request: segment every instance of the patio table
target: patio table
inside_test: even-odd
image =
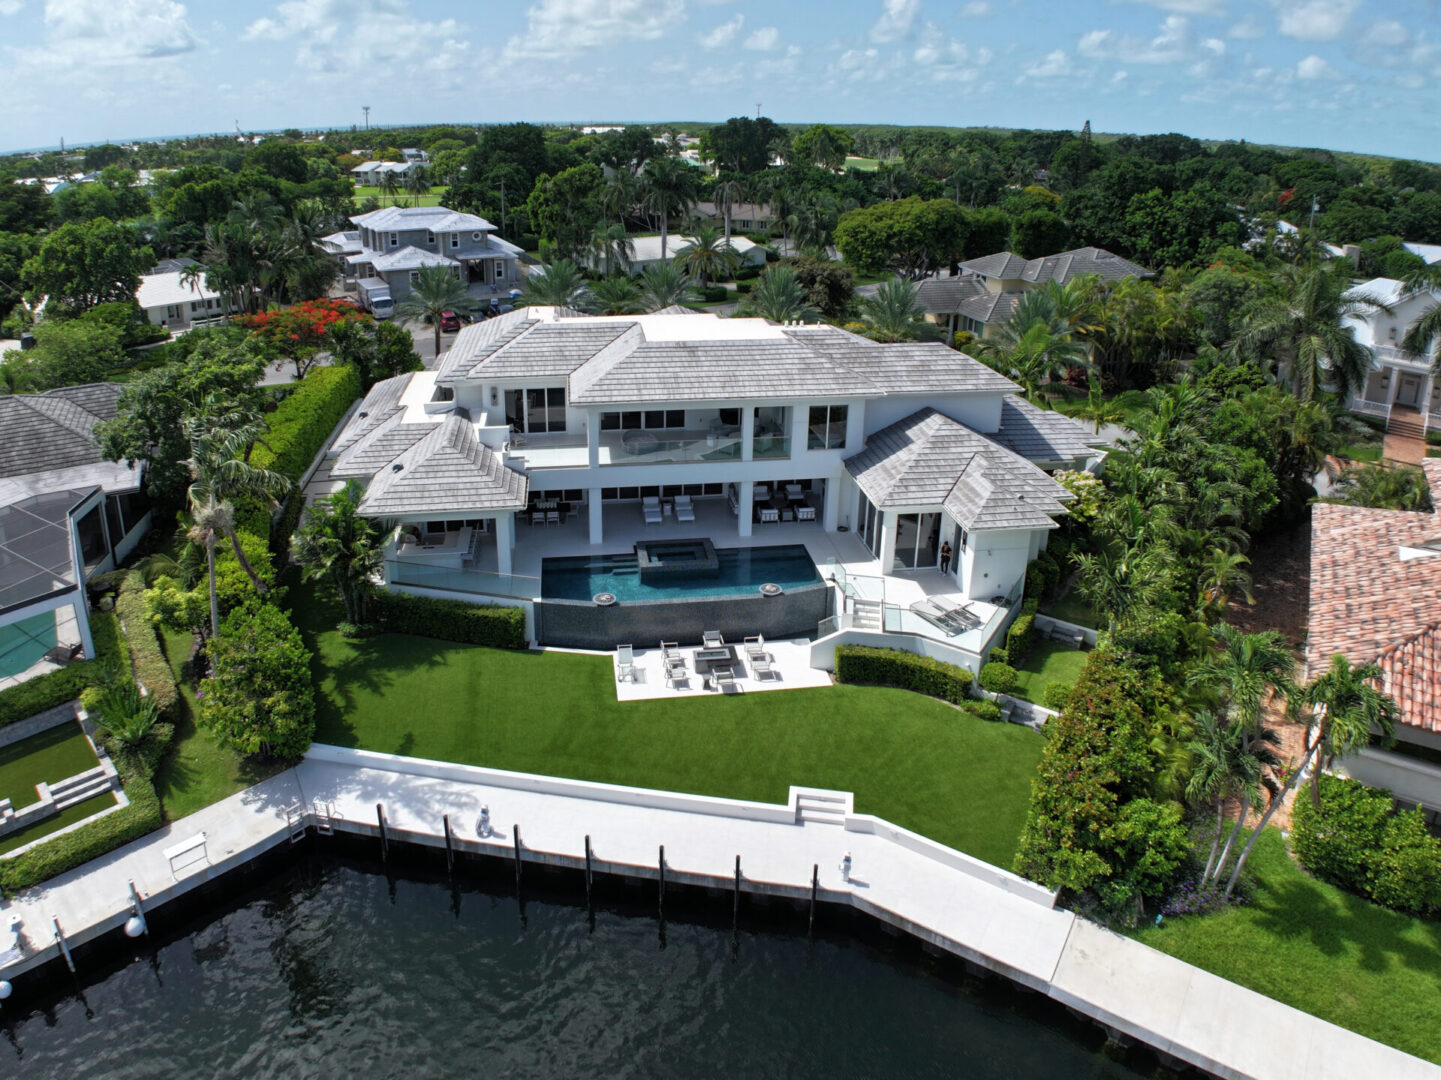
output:
[[[695,665],[697,673],[702,675],[707,674],[713,666],[728,666],[734,659],[734,652],[731,646],[697,650],[695,656]]]

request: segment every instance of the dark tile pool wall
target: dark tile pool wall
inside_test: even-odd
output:
[[[831,588],[823,582],[790,590],[778,597],[764,597],[759,594],[642,602],[622,602],[601,608],[588,601],[539,600],[534,603],[536,639],[543,645],[610,651],[620,644],[632,644],[639,648],[655,648],[660,641],[675,641],[683,645],[698,645],[704,630],[719,630],[728,642],[741,642],[744,637],[761,634],[772,640],[814,636],[819,622],[831,614]]]

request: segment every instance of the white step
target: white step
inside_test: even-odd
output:
[[[103,775],[82,786],[70,789],[62,795],[54,795],[56,810],[62,810],[85,801],[95,796],[107,793],[112,790],[109,778]]]
[[[102,767],[98,766],[84,772],[76,774],[48,785],[52,795],[57,801],[68,794],[73,790],[90,786],[97,780],[103,781],[108,787],[108,778],[105,771]]]

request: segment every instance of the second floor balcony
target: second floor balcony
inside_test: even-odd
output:
[[[659,430],[634,429],[623,431],[601,431],[598,435],[598,465],[602,467],[687,463],[734,463],[746,459],[742,435],[711,430],[663,429]],[[524,458],[528,469],[586,468],[591,463],[587,432],[513,435],[510,444],[511,455]],[[767,433],[752,436],[750,461],[786,460],[792,456],[790,436]]]

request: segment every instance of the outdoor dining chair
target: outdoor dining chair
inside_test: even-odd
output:
[[[724,638],[720,631],[709,630],[703,632],[702,639],[702,644],[703,648],[720,648],[725,646]]]

